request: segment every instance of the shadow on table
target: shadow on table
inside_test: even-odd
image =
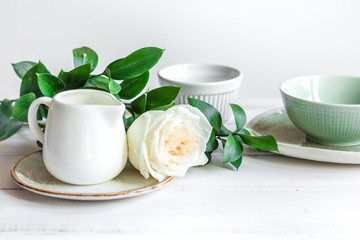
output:
[[[104,200],[84,201],[68,199],[55,198],[37,194],[23,189],[2,189],[1,191],[10,197],[15,198],[21,201],[35,203],[36,205],[57,206],[55,207],[65,206],[69,207],[70,206],[77,206],[75,207],[81,206],[106,205],[111,204],[126,203],[131,200],[132,202],[136,199],[140,200],[147,196],[142,196],[142,195],[131,198],[118,199],[110,200]],[[149,194],[154,194],[153,192]]]

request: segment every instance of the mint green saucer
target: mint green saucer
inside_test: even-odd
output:
[[[324,145],[308,140],[303,132],[296,127],[290,120],[284,108],[277,108],[261,114],[252,119],[247,125],[246,128],[254,135],[273,135],[278,143],[280,154],[292,157],[295,157],[310,160],[326,162],[352,164],[360,164],[360,145],[354,146],[336,146]]]

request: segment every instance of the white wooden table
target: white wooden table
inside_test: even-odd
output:
[[[215,153],[215,160],[203,167],[192,168],[185,177],[177,179],[165,188],[152,193],[128,199],[97,202],[87,202],[57,199],[43,196],[20,189],[9,176],[10,167],[23,156],[37,150],[35,142],[27,127],[23,127],[19,133],[6,141],[0,143],[0,239],[87,239],[119,239],[125,237],[132,239],[143,239],[147,237],[161,239],[183,239],[190,236],[200,236],[214,239],[360,239],[360,166],[322,163],[270,154],[248,155],[243,158],[243,163],[238,172],[229,165],[222,166],[220,158],[221,152]],[[275,100],[249,101],[238,102],[246,109],[249,119],[262,112],[281,105],[280,98]]]

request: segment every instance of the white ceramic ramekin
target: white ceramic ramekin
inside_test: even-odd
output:
[[[227,120],[230,116],[230,111],[229,102],[231,98],[235,97],[240,86],[242,77],[242,73],[236,69],[226,66],[211,64],[197,64],[181,64],[169,66],[163,69],[158,72],[159,82],[161,86],[182,86],[179,95],[175,101],[176,104],[183,104],[188,103],[186,98],[194,98],[202,100],[212,105],[219,110],[224,120]]]

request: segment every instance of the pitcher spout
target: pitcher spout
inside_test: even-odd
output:
[[[111,94],[107,92],[98,90],[88,89],[83,89],[79,90],[71,90],[62,92],[58,94],[53,98],[57,103],[71,108],[75,108],[80,111],[89,113],[94,111],[94,114],[100,113],[105,118],[112,119],[117,118],[115,119],[121,118],[125,112],[125,105]]]

